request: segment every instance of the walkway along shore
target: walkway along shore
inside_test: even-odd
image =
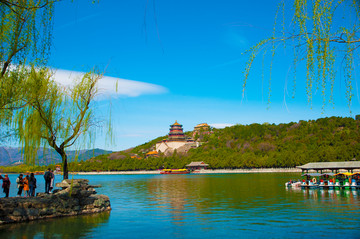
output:
[[[200,170],[199,170],[193,173],[196,174],[221,174],[252,173],[301,173],[301,169],[295,168],[262,168],[256,169],[258,168],[254,168],[252,169],[218,169],[210,170],[212,169]],[[77,172],[73,174],[84,175],[132,175],[153,174],[160,174],[160,170],[150,170],[148,171],[113,171],[91,172]]]

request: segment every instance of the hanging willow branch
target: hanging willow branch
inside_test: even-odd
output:
[[[293,11],[290,30],[285,28],[285,3],[289,1],[282,0],[279,5],[275,20],[273,36],[265,40],[260,41],[258,44],[249,49],[246,53],[250,54],[243,75],[244,80],[243,89],[244,93],[252,65],[258,53],[268,47],[272,48],[272,60],[274,56],[275,44],[282,43],[292,46],[294,54],[293,60],[294,78],[294,89],[296,86],[296,78],[297,66],[301,61],[305,62],[306,72],[306,93],[309,103],[311,104],[314,90],[321,91],[323,102],[323,110],[327,103],[333,103],[333,93],[336,70],[337,66],[342,63],[342,67],[344,68],[342,77],[345,79],[346,90],[345,94],[350,112],[353,95],[353,78],[355,53],[360,45],[360,39],[358,35],[360,30],[359,15],[360,7],[358,1],[354,0],[344,1],[346,0],[316,0],[312,1],[302,0],[293,0],[293,4],[290,10]],[[280,32],[276,31],[277,25],[277,19],[281,17],[282,20]],[[304,56],[299,55],[302,50],[304,52]],[[342,59],[338,64],[335,59]],[[346,13],[341,14],[340,10],[344,10]],[[270,72],[273,64],[271,60],[270,67]],[[283,11],[280,17],[279,11]],[[271,76],[269,80],[269,86],[271,81]]]

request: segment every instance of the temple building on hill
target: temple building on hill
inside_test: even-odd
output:
[[[183,131],[182,125],[175,121],[175,123],[171,125],[170,126],[170,131],[168,135],[168,139],[156,143],[156,151],[164,153],[165,155],[169,155],[173,153],[175,149],[179,152],[187,152],[190,148],[195,147],[196,147],[196,144],[192,138],[188,137],[186,137]]]
[[[210,134],[212,133],[210,129],[210,126],[206,123],[201,123],[194,127],[193,133],[192,136],[194,138],[197,136],[195,135],[201,136],[199,135]]]

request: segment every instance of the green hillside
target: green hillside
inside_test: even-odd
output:
[[[263,124],[237,125],[223,129],[213,129],[213,134],[203,136],[203,145],[194,149],[190,149],[187,154],[180,154],[174,153],[171,157],[148,158],[144,159],[144,154],[152,149],[156,142],[164,138],[160,137],[130,150],[99,156],[80,164],[71,164],[71,169],[77,171],[112,170],[140,170],[166,168],[181,168],[192,161],[203,161],[209,164],[211,168],[259,168],[282,167],[292,167],[311,162],[338,161],[347,161],[360,158],[360,134],[359,129],[360,121],[352,118],[333,117],[307,121],[293,122],[286,124]],[[139,158],[130,158],[136,154]]]

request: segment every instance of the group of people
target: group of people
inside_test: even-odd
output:
[[[24,197],[33,197],[35,196],[35,192],[37,185],[36,176],[35,178],[34,173],[29,174],[31,175],[27,174],[24,178],[23,176],[25,175],[21,174],[19,175],[16,180],[18,191],[16,196],[20,197],[24,191]],[[54,185],[55,176],[53,171],[49,168],[48,171],[46,171],[44,175],[45,183],[45,193],[51,193],[52,189],[53,189]],[[10,180],[7,174],[5,174],[3,178],[1,174],[0,175],[0,180],[4,181],[3,182],[2,184],[3,192],[5,193],[5,197],[9,197],[10,186],[11,184]]]

